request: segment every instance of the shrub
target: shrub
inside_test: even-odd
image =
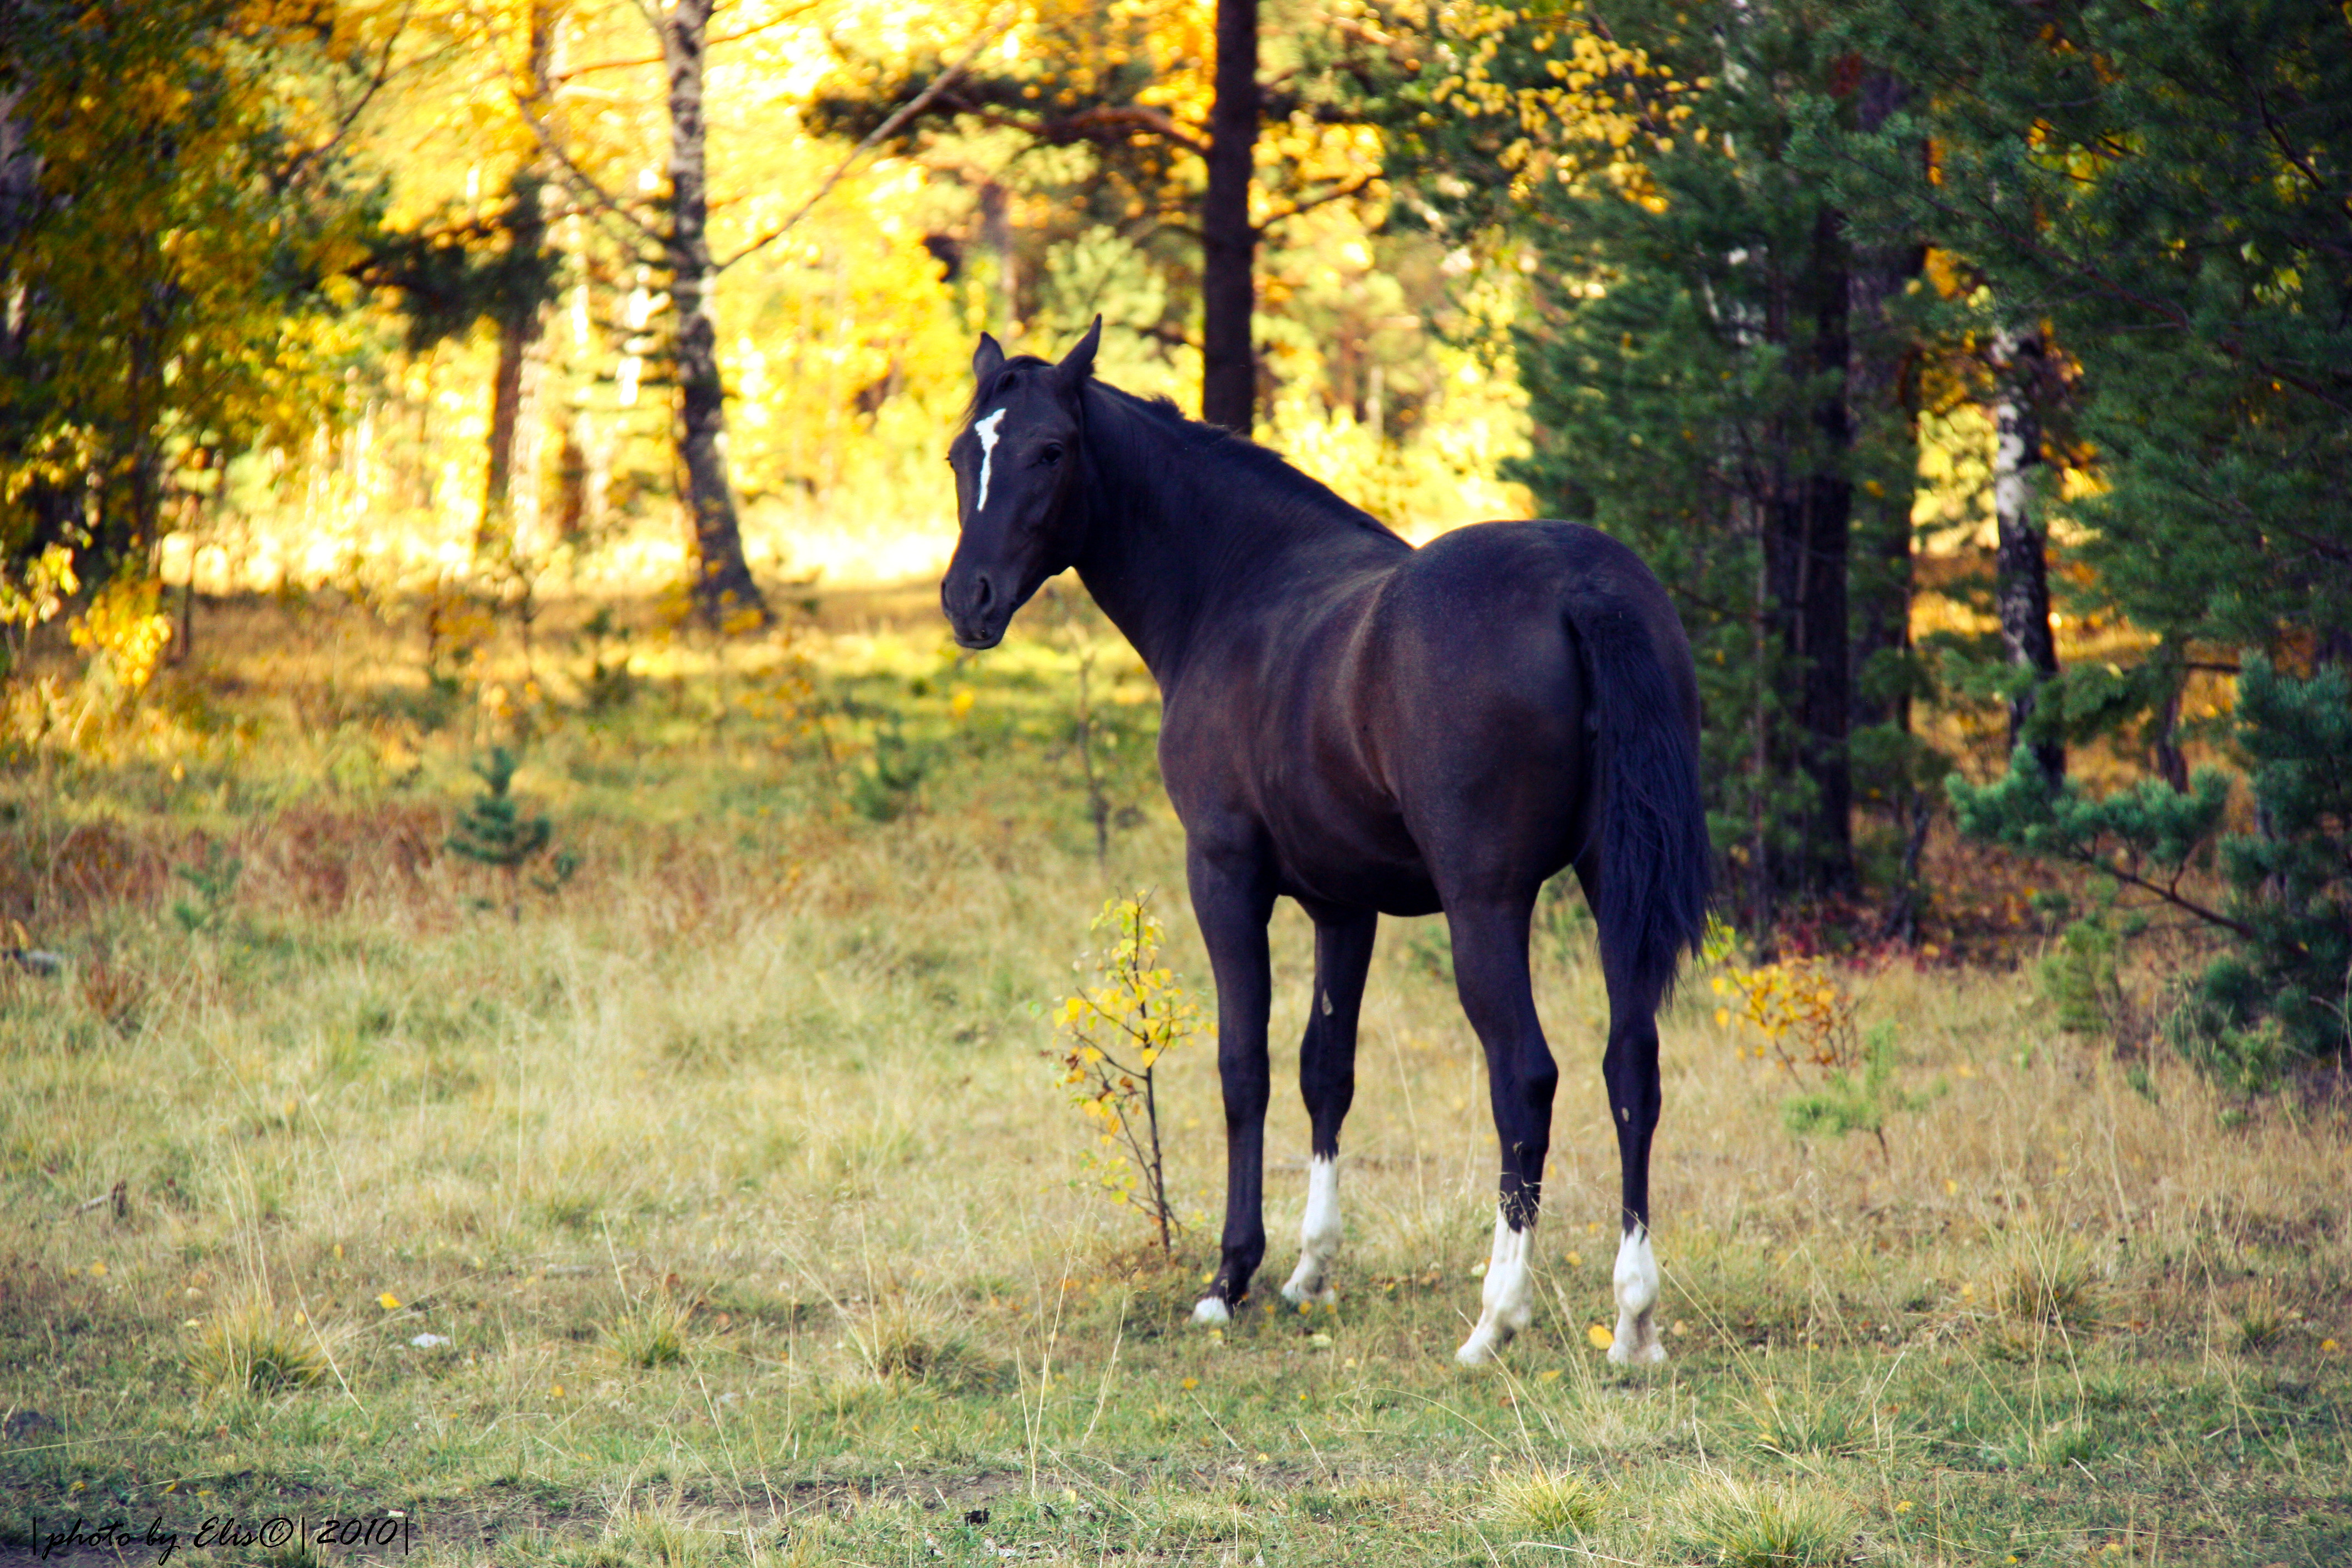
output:
[[[1752,1047],[1759,1059],[1769,1054],[1792,1074],[1804,1066],[1842,1072],[1859,1064],[1861,1055],[1856,1020],[1857,1005],[1825,959],[1801,958],[1762,964],[1751,969],[1730,968],[1711,983],[1717,995],[1737,995],[1737,1006],[1717,1007],[1717,1024],[1728,1026],[1736,1016],[1762,1034],[1765,1043]]]
[[[2184,794],[2156,779],[2093,801],[2071,780],[2053,785],[2021,748],[2004,778],[1980,787],[1956,776],[1947,784],[1963,833],[2041,857],[2083,866],[2198,919],[2222,935],[2231,950],[2207,967],[2175,1016],[2174,1038],[2192,1062],[2249,1090],[2263,1089],[2292,1062],[2343,1053],[2352,1038],[2352,675],[2331,666],[2303,679],[2280,671],[2262,654],[2247,654],[2239,679],[2235,742],[2246,759],[2256,826],[2251,834],[2221,834],[2232,782],[2219,767],[2200,768]],[[2217,854],[2230,893],[2219,907],[2182,887],[2187,874],[2213,866]]]
[[[1164,929],[1147,909],[1148,895],[1108,900],[1092,928],[1111,931],[1114,940],[1093,957],[1098,984],[1063,999],[1054,1016],[1065,1044],[1047,1053],[1057,1059],[1074,1104],[1098,1125],[1098,1145],[1110,1152],[1087,1155],[1099,1184],[1115,1202],[1138,1209],[1156,1225],[1163,1250],[1172,1249],[1172,1235],[1180,1227],[1167,1191],[1156,1078],[1158,1061],[1202,1030],[1198,1008],[1173,973],[1157,963]]]
[[[1784,1122],[1794,1135],[1829,1134],[1842,1137],[1855,1131],[1869,1131],[1878,1142],[1883,1154],[1887,1151],[1883,1127],[1890,1114],[1924,1110],[1935,1097],[1931,1094],[1909,1094],[1894,1088],[1892,1079],[1896,1059],[1895,1025],[1884,1022],[1870,1029],[1863,1049],[1863,1070],[1858,1079],[1846,1068],[1831,1068],[1822,1091],[1793,1097],[1783,1105]]]

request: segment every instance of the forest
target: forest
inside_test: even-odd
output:
[[[0,0],[0,1558],[100,1560],[71,1525],[347,1513],[448,1562],[1490,1561],[2331,1563],[2352,1550],[2346,1074],[2352,1054],[2352,11],[2307,0]],[[1613,1147],[1597,1067],[1604,986],[1572,880],[1538,907],[1538,999],[1562,1065],[1541,1315],[1496,1376],[1452,1373],[1442,1350],[1478,1289],[1495,1153],[1443,920],[1390,922],[1372,971],[1339,1301],[1187,1329],[1223,1180],[1208,969],[1185,907],[1182,837],[1158,782],[1151,677],[1072,576],[1050,583],[994,652],[957,649],[938,610],[976,342],[1055,358],[1099,317],[1098,376],[1255,439],[1417,544],[1482,518],[1570,518],[1629,542],[1664,580],[1696,652],[1717,915],[1668,1014],[1658,1180],[1670,1361],[1648,1373],[1603,1362]],[[1073,1021],[1189,997],[1156,1036],[1150,1104],[1089,1071]],[[1276,924],[1276,1041],[1303,1028],[1313,933],[1291,909]],[[1282,1264],[1307,1155],[1303,1119],[1278,1089],[1269,1186]],[[284,1563],[388,1551],[367,1531],[236,1544]]]

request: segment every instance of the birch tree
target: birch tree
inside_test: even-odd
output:
[[[519,90],[516,104],[580,207],[599,218],[612,236],[658,276],[667,298],[664,358],[677,400],[673,437],[693,552],[691,595],[699,616],[712,626],[765,624],[770,611],[746,561],[726,449],[726,389],[719,356],[711,296],[720,269],[709,239],[709,180],[705,83],[714,0],[677,0],[670,5],[641,11],[659,48],[667,133],[667,188],[628,197],[608,187],[572,150],[579,138],[560,85],[545,104]]]

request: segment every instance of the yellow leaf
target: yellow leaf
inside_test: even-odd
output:
[[[381,1294],[378,1299],[381,1307],[387,1311],[399,1309],[403,1303],[392,1293],[387,1291]]]
[[[1606,1351],[1613,1345],[1613,1334],[1610,1329],[1599,1323],[1593,1323],[1588,1329],[1586,1338],[1595,1349]]]

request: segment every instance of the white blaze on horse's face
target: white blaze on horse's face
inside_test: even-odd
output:
[[[975,422],[972,428],[981,442],[983,457],[977,487],[977,497],[973,509],[975,516],[986,507],[991,484],[993,450],[1001,437],[999,428],[1006,415],[1007,409],[1001,408]]]

